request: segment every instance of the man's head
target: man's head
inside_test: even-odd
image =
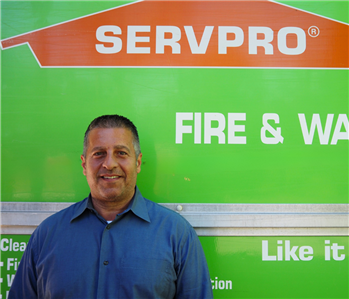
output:
[[[86,157],[86,152],[88,145],[89,139],[88,141],[89,134],[92,129],[99,128],[124,128],[128,129],[132,132],[133,138],[133,144],[136,154],[137,158],[141,152],[139,139],[138,132],[136,126],[127,118],[116,114],[114,115],[104,115],[96,118],[91,122],[86,131],[84,137],[83,152],[83,156]]]
[[[81,157],[82,162],[83,172],[87,179],[91,191],[92,199],[101,202],[112,202],[127,203],[132,197],[134,193],[138,174],[141,168],[141,161],[142,155],[140,151],[138,135],[136,128],[130,120],[118,115],[106,115],[97,118],[91,122],[85,134],[84,145],[84,153]]]

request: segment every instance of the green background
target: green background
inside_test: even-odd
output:
[[[317,298],[348,298],[349,265],[348,260],[349,237],[199,237],[205,252],[210,271],[211,281],[232,281],[232,289],[213,289],[215,298]],[[290,241],[291,246],[299,246],[295,254],[299,255],[300,246],[311,246],[314,252],[312,260],[308,261],[262,261],[262,240],[269,240],[269,255],[276,255],[277,241],[282,240],[284,245],[286,239]],[[0,268],[2,281],[1,286],[1,293],[4,299],[6,293],[9,289],[7,285],[7,276],[16,273],[13,269],[7,271],[7,258],[16,258],[20,260],[22,252],[1,251],[1,261],[5,265]],[[326,260],[324,256],[325,240],[330,240],[331,244],[336,243],[340,246],[344,246],[345,250],[340,250],[339,254],[346,254],[344,261]],[[13,239],[13,242],[28,242],[29,236],[24,235],[6,235],[1,238]]]
[[[305,146],[297,114],[304,113],[309,127],[312,114],[319,113],[324,127],[327,114],[335,114],[331,137],[339,114],[348,114],[348,70],[235,69],[145,68],[86,69],[40,68],[28,47],[25,45],[1,51],[1,201],[76,202],[86,197],[89,191],[80,163],[84,130],[93,118],[103,114],[117,113],[130,117],[139,129],[143,154],[142,170],[138,178],[138,185],[144,196],[157,202],[210,203],[348,203],[348,140],[339,140],[337,145],[320,145],[316,132],[312,145]],[[348,237],[200,237],[201,242],[206,253],[212,279],[233,280],[233,290],[214,290],[215,298],[348,298]],[[3,39],[126,3],[119,1],[1,1],[1,39]],[[245,133],[247,145],[219,144],[214,137],[211,144],[194,144],[193,135],[184,135],[183,144],[175,144],[175,112],[213,112],[225,114],[226,120],[228,113],[246,113]],[[291,240],[292,245],[313,247],[315,252],[313,261],[261,262],[261,240],[269,240],[270,244],[279,240]],[[282,1],[287,4],[348,23],[348,1]],[[284,144],[264,145],[260,139],[263,113],[275,113],[279,114]],[[324,239],[345,246],[345,261],[324,261]],[[5,296],[8,271],[1,267],[1,294]],[[5,263],[8,257],[21,257],[22,253],[1,252],[1,261]],[[29,236],[3,236],[26,242]]]
[[[305,145],[297,113],[304,113],[309,127],[312,114],[319,113],[324,127],[327,115],[332,112],[335,116],[330,136],[330,141],[339,114],[348,114],[348,70],[264,69],[119,68],[106,69],[79,68],[40,68],[28,47],[23,45],[10,49],[1,51],[1,120],[2,164],[1,193],[3,201],[60,201],[73,202],[83,199],[89,192],[80,164],[83,134],[89,122],[98,115],[116,113],[129,117],[139,128],[143,158],[142,171],[137,182],[143,195],[157,202],[216,203],[348,203],[348,140],[339,140],[337,145],[320,145],[316,131],[312,145]],[[1,1],[1,29],[2,39],[124,3],[117,1],[97,2],[33,1]],[[245,133],[237,133],[247,137],[247,144],[218,144],[218,138],[213,136],[211,144],[193,144],[193,134],[184,134],[183,144],[175,144],[175,123],[176,112],[215,112],[224,114],[227,121],[228,113],[246,113],[245,129]],[[260,138],[263,113],[277,113],[280,118],[280,125],[270,122],[273,127],[280,126],[284,142],[276,145],[263,144]],[[306,8],[325,6],[332,17],[342,20],[347,16],[343,11],[348,3],[342,1],[328,2],[318,1],[316,6],[310,1],[301,4]]]

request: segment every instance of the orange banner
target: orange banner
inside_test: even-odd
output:
[[[283,68],[348,68],[348,24],[326,18],[270,1],[141,1],[135,3],[97,13],[6,39],[1,41],[1,47],[5,49],[23,44],[28,44],[41,67],[260,67]]]

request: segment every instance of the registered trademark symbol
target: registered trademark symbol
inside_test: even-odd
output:
[[[308,33],[311,37],[316,37],[318,36],[320,32],[319,28],[315,26],[311,26],[310,28],[309,26]]]

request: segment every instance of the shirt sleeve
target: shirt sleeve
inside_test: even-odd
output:
[[[37,276],[35,262],[36,258],[35,249],[35,232],[31,237],[29,241],[23,256],[21,260],[13,281],[8,295],[8,299],[37,299]]]
[[[209,299],[213,298],[212,287],[211,281],[207,264],[203,249],[197,235],[192,227],[189,227],[187,237],[183,237],[177,253],[177,265],[176,270],[177,274],[176,297],[174,298],[187,299]]]

